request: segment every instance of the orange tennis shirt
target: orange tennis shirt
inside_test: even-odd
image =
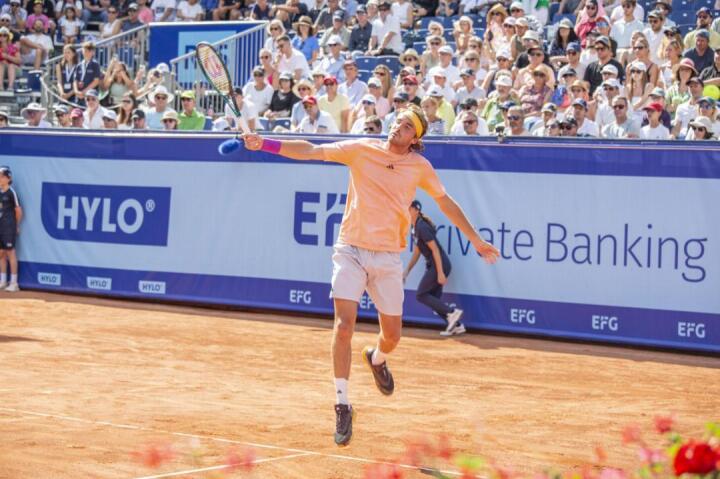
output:
[[[341,163],[349,167],[350,173],[347,200],[337,242],[375,251],[402,252],[406,248],[410,222],[409,207],[414,198],[418,187],[424,190],[433,198],[440,198],[446,194],[445,189],[429,161],[418,153],[395,154],[385,149],[383,140],[365,138],[338,142],[321,146],[325,160]]]

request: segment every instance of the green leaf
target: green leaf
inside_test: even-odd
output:
[[[457,455],[455,458],[455,464],[459,467],[464,469],[470,472],[474,472],[481,468],[485,465],[485,461],[481,457],[468,455]]]
[[[705,427],[706,427],[706,431],[710,437],[720,438],[720,423],[714,422],[708,422]]]

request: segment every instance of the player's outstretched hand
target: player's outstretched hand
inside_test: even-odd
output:
[[[482,256],[486,263],[490,264],[494,264],[500,256],[500,252],[496,247],[489,243],[482,240],[473,242],[473,245],[477,252]]]
[[[245,144],[245,148],[252,151],[258,151],[262,146],[263,142],[263,138],[259,134],[255,133],[248,133],[241,135],[241,138]]]

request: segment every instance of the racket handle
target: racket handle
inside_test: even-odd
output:
[[[236,118],[236,121],[240,129],[243,133],[244,134],[250,134],[252,133],[244,117],[240,116]]]

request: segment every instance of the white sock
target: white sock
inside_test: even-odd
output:
[[[7,282],[7,274],[5,273],[0,273],[0,283],[4,283]]]
[[[379,344],[374,350],[371,361],[373,365],[377,366],[385,362],[386,358],[386,354],[380,351]]]
[[[17,283],[17,274],[14,274],[10,276],[10,282],[13,283]]]
[[[336,404],[342,404],[349,405],[348,394],[348,379],[342,378],[335,378],[334,381],[336,392]]]

